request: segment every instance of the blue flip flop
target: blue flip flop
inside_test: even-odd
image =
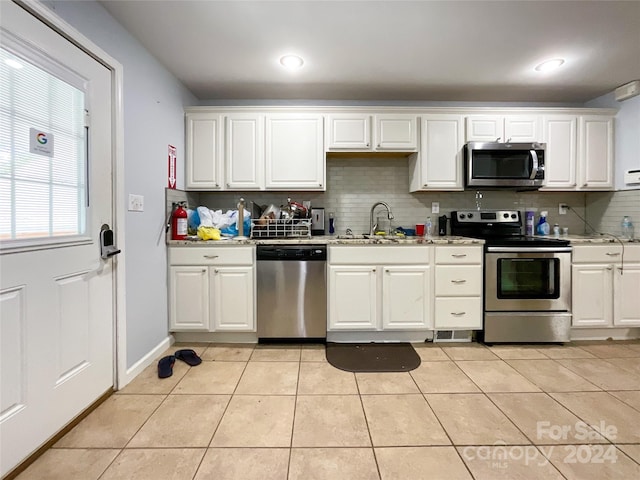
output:
[[[166,378],[172,376],[174,363],[176,357],[172,355],[166,356],[160,359],[158,363],[158,378]]]
[[[179,359],[191,366],[196,366],[202,363],[202,359],[198,356],[194,350],[190,349],[183,349],[175,352],[174,353],[175,358]]]

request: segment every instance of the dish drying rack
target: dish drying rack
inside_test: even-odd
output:
[[[251,219],[251,231],[250,238],[311,238],[311,219],[269,219],[261,218],[261,219]]]

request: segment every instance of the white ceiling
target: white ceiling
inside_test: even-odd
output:
[[[424,101],[559,102],[582,104],[640,76],[640,1],[314,1],[202,1],[110,0],[101,2],[108,11],[201,100],[258,99],[281,100]],[[304,68],[291,74],[279,65],[280,55],[293,52],[305,58]],[[563,57],[566,64],[552,74],[535,72],[533,67],[545,59]]]

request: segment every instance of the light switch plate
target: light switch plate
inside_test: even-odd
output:
[[[433,213],[439,213],[439,202],[432,202],[432,208],[431,206],[432,212]]]
[[[142,212],[144,209],[144,196],[140,195],[129,194],[129,203],[128,210],[131,211]]]

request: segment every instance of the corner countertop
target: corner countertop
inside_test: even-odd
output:
[[[352,236],[341,235],[337,236],[316,236],[308,238],[237,239],[233,238],[221,240],[210,240],[206,241],[198,240],[168,240],[167,246],[185,246],[189,247],[198,246],[208,246],[261,245],[269,244],[296,245],[312,244],[337,245],[477,245],[479,246],[484,244],[484,240],[466,237],[456,236],[437,236],[430,239],[426,239],[422,237],[393,237],[389,236],[368,238],[358,235]]]

